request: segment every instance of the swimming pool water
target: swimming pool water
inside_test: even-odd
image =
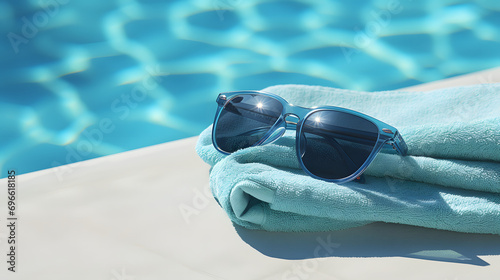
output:
[[[189,0],[185,1],[126,0],[108,1],[86,0],[43,0],[39,1],[0,3],[1,29],[5,39],[0,42],[1,57],[0,110],[0,164],[3,178],[7,169],[16,169],[18,173],[25,173],[196,135],[212,122],[217,92],[247,89],[259,89],[276,84],[295,83],[346,88],[360,90],[382,90],[399,88],[493,67],[500,65],[500,1],[467,1],[445,0],[299,1]]]

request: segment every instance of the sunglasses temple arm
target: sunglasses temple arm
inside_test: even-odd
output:
[[[391,145],[396,150],[398,154],[402,156],[406,156],[408,151],[408,148],[404,140],[400,134],[399,131],[396,130],[393,137],[390,139],[389,139],[387,143]]]

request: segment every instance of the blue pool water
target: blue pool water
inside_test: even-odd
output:
[[[474,1],[440,0],[304,1],[182,0],[177,1],[133,0],[100,1],[94,0],[36,0],[26,2],[4,1],[0,3],[1,33],[4,39],[0,43],[1,80],[0,85],[0,169],[4,178],[8,169],[16,169],[20,174],[196,135],[212,122],[217,92],[246,89],[260,89],[275,84],[296,83],[364,90],[382,90],[399,88],[493,67],[500,65],[500,1]]]

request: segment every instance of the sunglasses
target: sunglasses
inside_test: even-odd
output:
[[[297,157],[302,169],[312,177],[330,182],[341,183],[352,181],[365,182],[361,175],[382,148],[390,148],[405,157],[407,150],[407,146],[398,131],[393,127],[372,117],[344,108],[329,106],[313,108],[306,108],[292,105],[279,96],[261,91],[240,91],[234,92],[221,93],[217,98],[218,107],[212,130],[212,141],[215,148],[221,153],[230,154],[240,149],[272,143],[283,135],[287,129],[296,129],[296,149]]]

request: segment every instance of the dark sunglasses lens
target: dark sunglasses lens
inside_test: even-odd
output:
[[[256,94],[244,94],[231,98],[225,105],[221,111],[217,121],[214,133],[217,146],[223,151],[230,153],[240,149],[252,146],[262,139],[265,135],[279,119],[283,109],[282,104],[276,99],[268,96]]]
[[[355,173],[364,164],[375,147],[378,137],[378,129],[374,123],[357,116],[342,112],[323,110],[312,113],[304,121],[301,138],[301,144],[299,148],[302,156],[302,162],[309,172],[319,177],[326,179],[340,179],[345,178]]]

